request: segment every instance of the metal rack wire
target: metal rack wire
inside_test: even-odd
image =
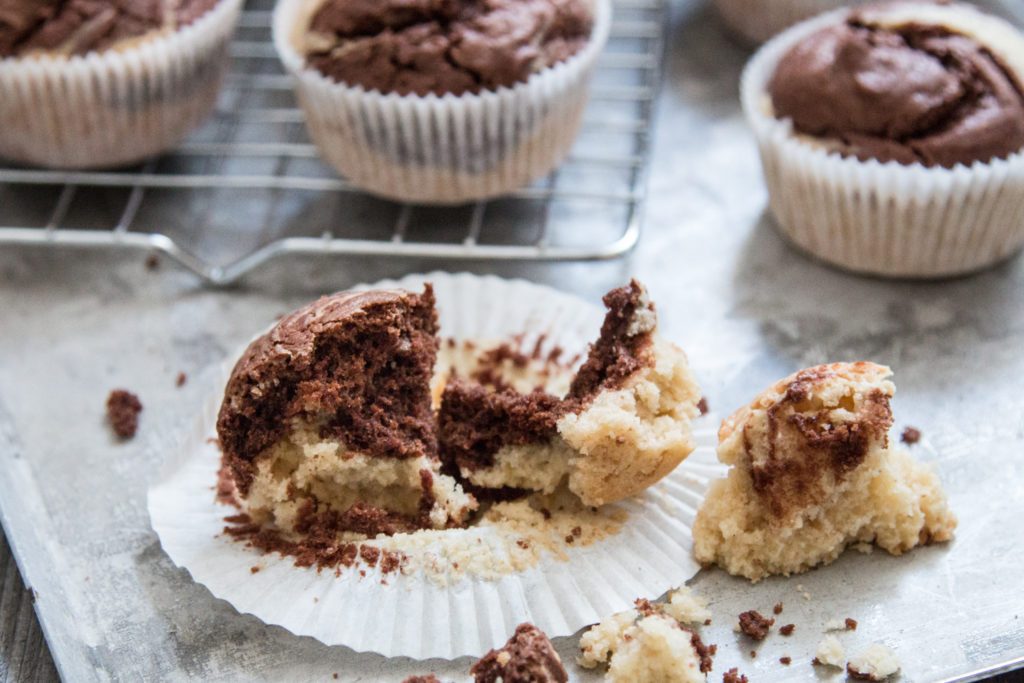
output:
[[[506,197],[461,207],[438,208],[388,202],[361,193],[320,161],[305,132],[288,77],[282,72],[270,41],[271,0],[249,0],[231,46],[232,66],[212,119],[169,154],[134,167],[104,172],[71,172],[0,166],[0,243],[79,246],[114,246],[163,252],[212,284],[228,284],[269,260],[287,254],[333,254],[515,260],[586,260],[615,258],[630,251],[640,236],[641,206],[645,195],[653,104],[660,80],[666,9],[665,0],[614,0],[614,19],[609,42],[599,60],[581,134],[565,163],[549,176]]]

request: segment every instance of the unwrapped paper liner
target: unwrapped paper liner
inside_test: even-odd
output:
[[[748,63],[741,80],[742,106],[759,144],[772,212],[783,233],[799,247],[824,260],[850,270],[884,276],[925,278],[964,274],[996,263],[1018,250],[1024,241],[1024,149],[1006,158],[947,168],[843,157],[819,141],[794,133],[791,120],[772,117],[766,88],[780,58],[797,41],[823,27],[843,21],[847,10],[839,10],[794,26],[764,45]],[[998,21],[997,34],[1006,38],[1005,22],[962,6],[955,10],[969,13],[987,31]]]
[[[43,56],[10,57],[0,60],[0,157],[14,161],[55,168],[100,168],[133,163],[169,149],[206,118],[213,109],[228,61],[227,49],[243,0],[223,0],[193,23],[171,33],[141,40],[129,47],[113,48],[80,56]]]
[[[477,94],[401,95],[338,83],[306,65],[294,44],[319,0],[282,0],[275,8],[273,23],[275,47],[287,71],[292,75],[309,134],[323,157],[341,174],[365,191],[397,200],[445,204],[460,203],[502,195],[549,173],[568,153],[578,133],[597,56],[607,39],[611,18],[611,0],[595,0],[595,17],[590,39],[578,53],[529,77],[526,82]]]
[[[676,471],[637,498],[617,504],[629,513],[619,532],[586,546],[564,546],[568,561],[544,555],[536,566],[492,581],[465,574],[441,585],[421,571],[383,576],[373,567],[361,578],[358,566],[336,572],[294,567],[294,557],[262,553],[222,533],[225,517],[238,511],[214,501],[220,453],[212,438],[221,395],[210,395],[192,429],[149,491],[148,504],[152,525],[169,557],[217,596],[243,612],[330,645],[345,645],[355,650],[418,658],[478,656],[503,643],[520,623],[530,621],[552,637],[569,635],[607,615],[629,608],[637,597],[654,598],[692,577],[700,567],[692,558],[691,527],[709,480],[725,472],[714,456],[716,421],[707,416],[694,421],[697,449]],[[442,337],[500,339],[529,329],[533,335],[548,332],[544,344],[557,344],[571,353],[597,338],[604,312],[566,293],[524,281],[439,272],[372,285],[419,291],[423,282],[434,283]],[[485,537],[500,533],[495,526],[445,532]],[[225,365],[224,382],[231,366]]]

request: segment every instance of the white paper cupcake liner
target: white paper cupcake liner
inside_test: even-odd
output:
[[[862,3],[870,0],[713,0],[713,4],[726,26],[739,38],[749,44],[759,45],[789,27],[804,20],[838,8]]]
[[[783,233],[797,246],[830,263],[858,272],[887,276],[925,278],[963,274],[989,266],[1013,254],[1024,242],[1024,150],[1001,159],[948,168],[857,160],[828,150],[824,143],[794,133],[791,120],[773,118],[766,88],[780,58],[793,44],[822,27],[843,20],[846,11],[836,11],[794,26],[764,45],[745,67],[741,82],[741,103],[759,144],[769,196],[770,209]],[[962,7],[957,12],[969,12],[982,42],[989,22],[998,22],[1000,38],[1005,38],[1005,22]],[[953,9],[936,5],[936,11]]]
[[[717,420],[706,415],[693,423],[698,448],[677,470],[639,497],[615,505],[629,514],[618,533],[588,545],[564,545],[565,561],[546,554],[536,566],[489,580],[465,572],[442,585],[420,567],[406,573],[381,576],[379,569],[333,571],[294,567],[295,558],[262,553],[222,534],[226,517],[238,511],[213,501],[220,454],[212,440],[221,394],[209,396],[190,432],[171,456],[164,472],[149,491],[149,515],[162,545],[176,565],[186,568],[195,580],[242,612],[330,645],[345,645],[359,651],[417,658],[477,656],[505,642],[520,622],[531,621],[552,637],[568,635],[606,615],[627,609],[637,597],[653,598],[685,582],[700,568],[692,558],[691,526],[710,479],[725,472],[715,457]],[[422,282],[433,282],[443,337],[501,339],[530,329],[532,339],[547,332],[544,342],[575,353],[597,337],[604,312],[570,295],[524,281],[439,272],[373,284],[419,291]],[[498,540],[499,527],[478,527],[442,532],[480,536],[484,548]],[[232,366],[229,361],[221,371],[225,382]]]
[[[579,53],[515,86],[475,94],[428,96],[385,94],[337,83],[308,67],[292,42],[320,0],[283,0],[276,6],[273,21],[274,44],[285,67],[293,76],[299,102],[305,113],[307,129],[322,156],[340,173],[362,189],[387,198],[424,203],[454,204],[501,195],[547,174],[567,156],[580,127],[596,57],[607,40],[611,17],[611,0],[595,0],[595,21],[589,42]]]
[[[227,63],[227,46],[243,0],[223,0],[194,23],[170,34],[154,37],[129,47],[67,58],[62,56],[11,57],[0,61],[0,157],[19,162],[55,168],[98,168],[132,163],[169,149],[207,117],[213,107]]]

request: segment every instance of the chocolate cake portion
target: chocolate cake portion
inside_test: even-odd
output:
[[[428,284],[422,294],[387,290],[345,293],[321,299],[284,318],[275,327],[250,345],[231,374],[216,424],[225,466],[230,469],[241,495],[245,495],[255,473],[254,462],[264,450],[282,438],[292,427],[295,418],[318,426],[322,437],[340,440],[347,449],[375,457],[404,459],[421,456],[436,457],[436,440],[429,385],[437,348],[433,290]]]
[[[608,310],[597,342],[591,346],[588,356],[572,381],[567,400],[573,403],[575,412],[580,409],[602,390],[616,390],[639,370],[652,364],[653,358],[649,352],[656,323],[656,314],[643,286],[634,279],[628,285],[612,290],[602,298]]]
[[[0,6],[0,58],[37,52],[78,55],[105,50],[125,41],[144,36],[150,32],[172,31],[192,23],[215,6],[219,0],[5,0]]]
[[[473,665],[470,672],[474,677],[475,683],[495,683],[499,681],[506,683],[565,683],[568,679],[568,675],[558,655],[547,636],[533,624],[523,623],[518,626],[515,632],[502,649],[492,650]]]
[[[562,61],[579,51],[589,38],[592,22],[591,4],[585,0],[326,0],[312,17],[304,51],[308,65],[338,82],[386,93],[429,95],[476,93],[526,81],[531,74]]]
[[[957,33],[954,27],[910,23],[886,27],[867,20],[860,12],[853,12],[845,23],[821,29],[798,42],[782,57],[767,88],[777,117],[790,117],[797,132],[836,141],[841,153],[859,158],[947,167],[1005,157],[1024,148],[1024,91],[1020,75],[1013,74],[992,51],[971,37]],[[874,11],[883,18],[886,5],[879,5]]]
[[[523,395],[510,388],[494,392],[456,377],[445,386],[438,419],[439,425],[440,457],[445,464],[472,470],[493,465],[495,453],[503,446],[535,443],[549,440],[557,434],[557,421],[564,409],[563,401],[540,390]]]

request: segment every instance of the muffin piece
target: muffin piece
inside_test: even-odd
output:
[[[551,492],[564,482],[587,505],[597,506],[637,494],[671,472],[694,448],[689,421],[698,414],[699,390],[682,352],[656,335],[656,314],[644,288],[634,280],[630,285],[614,290],[603,298],[608,310],[598,341],[594,344],[563,399],[538,390],[524,394],[507,387],[494,391],[458,378],[448,383],[442,395],[439,417],[440,454],[447,471],[467,483],[478,495],[505,498],[531,491]]]
[[[348,0],[325,0],[313,15],[303,39],[307,65],[335,81],[383,93],[457,95],[507,87],[526,81],[531,75],[563,61],[581,50],[589,38],[593,22],[593,9],[589,0],[475,0],[355,2]]]
[[[890,444],[892,382],[889,369],[869,362],[829,364],[808,368],[778,382],[724,421],[719,431],[718,459],[731,467],[726,478],[713,482],[697,515],[693,530],[695,557],[704,564],[715,563],[730,572],[756,581],[770,574],[794,574],[835,559],[849,543],[872,542],[895,555],[921,544],[951,539],[956,524],[934,472]]]
[[[223,454],[223,467],[235,485],[237,500],[254,523],[301,535],[317,530],[334,534],[352,532],[368,536],[461,525],[477,504],[451,479],[440,473],[429,385],[436,353],[436,316],[432,291],[428,284],[423,294],[384,290],[348,293],[323,298],[288,316],[249,346],[231,374],[216,425]]]
[[[969,272],[997,262],[1024,245],[1024,227],[1017,218],[1024,209],[1024,37],[1013,25],[964,4],[904,0],[833,12],[792,27],[765,45],[746,67],[741,88],[744,109],[759,142],[771,208],[781,229],[797,246],[826,261],[857,271],[890,276],[931,277]]]
[[[338,172],[368,192],[398,200],[454,205],[504,194],[547,174],[566,156],[578,132],[596,57],[607,38],[611,9],[610,0],[390,0],[375,3],[340,0],[282,0],[274,10],[274,42],[285,67],[293,75],[310,135],[322,155]]]
[[[580,640],[581,656],[577,662],[588,669],[607,663],[606,681],[634,681],[638,683],[704,683],[706,673],[710,671],[715,647],[705,645],[698,634],[674,616],[672,607],[639,599],[636,608],[610,616],[585,632]],[[694,601],[687,588],[682,598],[672,595],[672,605]],[[703,607],[698,612],[707,613]]]
[[[529,623],[523,623],[518,626],[514,634],[501,649],[491,650],[473,665],[470,671],[477,683],[567,683],[568,675],[558,654],[547,637],[541,630]]]
[[[151,0],[143,3],[124,0],[42,0],[38,2],[6,2],[0,10],[0,157],[18,162],[58,168],[103,168],[136,162],[169,149],[207,117],[214,105],[227,64],[227,45],[243,0]]]

